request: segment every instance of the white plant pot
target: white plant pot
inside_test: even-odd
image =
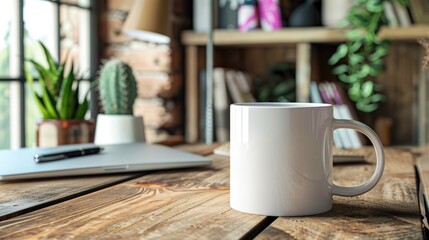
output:
[[[141,142],[145,142],[145,136],[143,120],[142,116],[122,115],[113,115],[99,114],[97,118],[95,136],[94,140],[95,144],[117,144],[122,143]]]
[[[354,0],[322,0],[322,23],[324,26],[337,28],[342,26],[341,25],[341,21],[346,18],[347,15],[349,10],[353,5],[354,4]]]

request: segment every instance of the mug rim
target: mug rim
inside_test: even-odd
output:
[[[306,103],[286,102],[252,102],[250,103],[235,103],[231,104],[231,107],[242,107],[263,108],[276,108],[295,109],[316,108],[329,108],[333,106],[331,104],[321,103]]]

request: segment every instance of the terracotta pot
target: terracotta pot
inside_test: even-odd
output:
[[[78,120],[74,119],[68,120],[64,120],[48,119],[46,120],[42,120],[37,122],[36,143],[38,147],[52,147],[60,145],[73,144],[88,143],[92,143],[94,140],[94,130],[95,126],[94,121],[90,120]]]

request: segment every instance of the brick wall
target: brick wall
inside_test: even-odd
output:
[[[135,40],[121,33],[122,26],[126,19],[129,9],[131,9],[134,0],[108,0],[104,1],[100,1],[101,6],[100,23],[101,59],[118,58],[128,63],[133,69],[137,80],[138,90],[138,98],[134,106],[134,114],[143,116],[146,129],[146,135],[148,142],[155,142],[165,140],[174,135],[183,135],[183,125],[184,119],[183,102],[183,49],[179,42],[181,29],[190,28],[191,4],[191,0],[171,0],[173,5],[171,14],[172,38],[172,42],[168,45],[162,45]]]

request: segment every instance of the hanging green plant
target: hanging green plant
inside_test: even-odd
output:
[[[383,25],[387,25],[387,21],[384,10],[384,1],[397,2],[404,6],[407,5],[407,0],[356,0],[354,5],[350,10],[344,22],[350,27],[346,32],[347,41],[339,45],[336,51],[329,60],[329,64],[336,65],[333,70],[333,74],[337,75],[338,78],[347,85],[349,98],[356,104],[356,108],[363,112],[372,112],[378,109],[379,103],[385,99],[385,96],[381,93],[382,87],[375,83],[375,79],[382,74],[385,65],[384,58],[389,52],[390,41],[380,39],[377,34]]]

